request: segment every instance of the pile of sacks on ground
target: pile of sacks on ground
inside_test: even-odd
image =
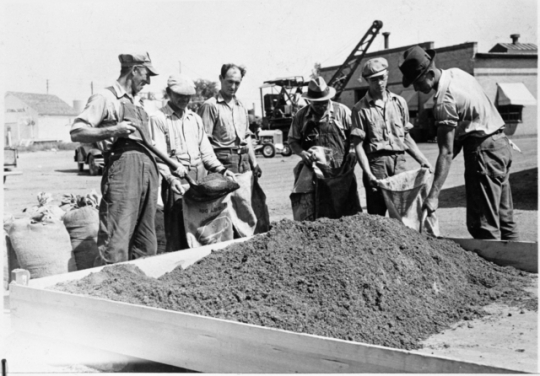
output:
[[[17,267],[28,270],[32,278],[37,278],[91,268],[98,254],[97,239],[99,224],[99,216],[98,212],[100,197],[94,192],[83,196],[70,194],[65,194],[59,205],[55,203],[51,194],[43,193],[38,193],[38,205],[23,210],[26,216],[16,219],[11,218],[4,221],[4,229],[7,233],[8,251],[8,258],[10,265],[10,269]]]

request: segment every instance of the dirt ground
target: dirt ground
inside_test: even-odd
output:
[[[459,323],[452,329],[429,342],[421,352],[505,367],[533,372],[537,372],[537,314],[515,312],[507,306],[494,306],[492,317],[502,319],[497,321],[497,337],[492,342],[503,344],[501,348],[479,354],[478,339],[494,321],[482,319]],[[4,218],[12,216],[19,217],[23,215],[22,210],[37,203],[36,196],[38,192],[50,192],[59,201],[64,193],[85,194],[94,189],[99,193],[100,177],[90,176],[87,171],[79,173],[71,151],[56,152],[41,152],[20,154],[19,169],[23,171],[23,175],[8,177],[4,187]],[[522,241],[538,241],[538,223],[537,208],[538,183],[537,138],[515,140],[523,152],[514,154],[511,178],[516,218]],[[271,159],[258,158],[263,171],[261,185],[265,192],[272,222],[283,218],[292,219],[289,195],[293,183],[292,170],[299,158],[295,156],[286,158],[279,156]],[[454,162],[440,199],[440,207],[437,212],[442,236],[470,238],[465,225],[465,198],[463,174],[463,159],[460,154]],[[10,338],[11,355],[16,352],[28,354],[29,345],[21,339]],[[420,148],[434,165],[438,147],[434,144],[421,144]],[[356,169],[361,203],[365,209],[365,196],[359,168]],[[57,372],[91,372],[93,370],[73,367],[53,369]],[[5,327],[5,321],[9,321],[9,310],[4,310],[3,332],[9,335],[9,326]],[[413,161],[408,160],[410,168],[418,167]],[[515,355],[521,359],[513,359],[511,355]],[[11,372],[18,371],[12,367]],[[54,371],[47,367],[48,372]],[[5,253],[2,258],[5,263]]]

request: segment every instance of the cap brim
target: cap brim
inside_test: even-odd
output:
[[[368,79],[373,77],[377,77],[382,75],[386,72],[388,71],[387,67],[386,69],[384,69],[378,72],[372,74],[368,76],[363,76],[363,78]]]
[[[432,65],[434,60],[435,55],[436,57],[436,52],[433,50],[429,49],[424,51],[429,55],[431,59],[430,63],[416,78],[412,79],[409,78],[405,76],[403,76],[402,81],[403,87],[407,88],[412,84],[418,80]]]
[[[318,98],[314,98],[308,97],[307,92],[302,95],[303,98],[309,101],[325,101],[330,99],[334,97],[336,93],[336,89],[330,86],[329,87],[329,92],[326,96]]]
[[[150,76],[154,76],[158,75],[158,74],[154,67],[150,64],[144,64],[144,65],[148,70],[150,74]]]
[[[192,96],[196,94],[196,92],[194,89],[188,90],[185,89],[177,86],[173,86],[168,88],[170,89],[170,90],[179,95]]]

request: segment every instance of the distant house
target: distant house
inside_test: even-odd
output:
[[[71,123],[78,114],[76,110],[55,95],[47,94],[40,94],[16,92],[6,92],[5,97],[5,124],[4,133],[7,139],[8,134],[12,145],[17,145],[22,141],[58,141],[71,142],[69,132]]]

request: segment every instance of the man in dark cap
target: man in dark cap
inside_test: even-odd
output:
[[[409,113],[407,104],[404,98],[391,92],[387,89],[388,73],[388,64],[386,59],[379,57],[368,60],[364,65],[362,71],[362,76],[367,82],[369,86],[368,92],[354,107],[352,111],[352,119],[353,127],[352,134],[358,160],[363,170],[363,181],[366,192],[367,213],[385,216],[387,209],[383,194],[377,186],[378,181],[405,171],[405,153],[410,154],[421,166],[431,170],[431,165],[409,134],[409,130],[413,127],[409,120]]]
[[[167,104],[150,118],[156,147],[185,167],[186,173],[196,181],[205,177],[208,171],[221,173],[225,176],[235,180],[234,174],[223,166],[216,156],[210,143],[201,118],[187,107],[192,96],[196,94],[194,82],[187,75],[176,74],[168,77],[166,92],[169,100]],[[166,240],[166,252],[171,252],[188,248],[183,217],[183,204],[182,199],[187,182],[179,177],[174,175],[168,166],[158,160],[158,167],[163,178],[162,187],[162,197],[164,205],[164,216]]]
[[[149,151],[138,142],[141,138],[137,131],[143,132],[150,139],[147,116],[137,95],[145,85],[150,84],[151,77],[157,74],[147,53],[141,54],[119,54],[121,66],[120,78],[109,87],[90,97],[84,110],[74,121],[70,131],[72,142],[93,143],[102,151],[105,158],[105,166],[101,183],[102,197],[99,210],[100,223],[98,235],[99,256],[95,265],[116,263],[155,254],[157,250],[157,242],[155,230],[155,217],[159,184],[157,164]]]
[[[403,61],[399,67],[403,75],[403,84],[406,88],[413,84],[414,89],[427,94],[432,90],[436,91],[434,98],[434,115],[439,151],[432,188],[424,204],[424,209],[431,213],[438,209],[438,198],[454,158],[463,148],[465,164],[465,181],[467,205],[467,227],[473,238],[484,239],[518,240],[518,236],[516,224],[513,218],[513,205],[509,179],[509,169],[512,162],[512,144],[503,131],[505,124],[492,101],[488,97],[474,77],[458,68],[444,70],[437,68],[434,60],[436,51],[423,49],[419,46],[415,46],[404,52]]]
[[[336,95],[336,90],[326,84],[324,78],[319,76],[309,82],[307,92],[302,95],[308,104],[299,110],[294,116],[288,135],[289,144],[293,152],[303,159],[294,169],[295,179],[295,186],[291,195],[291,199],[293,206],[293,215],[295,220],[311,220],[321,217],[339,218],[344,215],[351,215],[361,211],[357,191],[356,180],[354,176],[354,166],[357,160],[351,160],[350,150],[351,146],[351,111],[343,104],[330,100]],[[313,166],[323,162],[327,165],[329,171],[347,170],[347,181],[343,180],[341,191],[327,191],[327,196],[332,195],[335,201],[326,205],[320,201],[329,199],[321,195],[322,190],[318,189],[318,193],[312,193],[316,183],[321,189],[324,185],[324,178],[329,178],[322,171],[318,172]],[[300,213],[296,208],[296,201],[301,198],[300,194],[308,195],[310,203],[301,204],[308,210]],[[320,210],[323,206],[327,208],[324,212]],[[345,175],[339,172],[339,176]],[[347,205],[343,205],[347,201]]]

